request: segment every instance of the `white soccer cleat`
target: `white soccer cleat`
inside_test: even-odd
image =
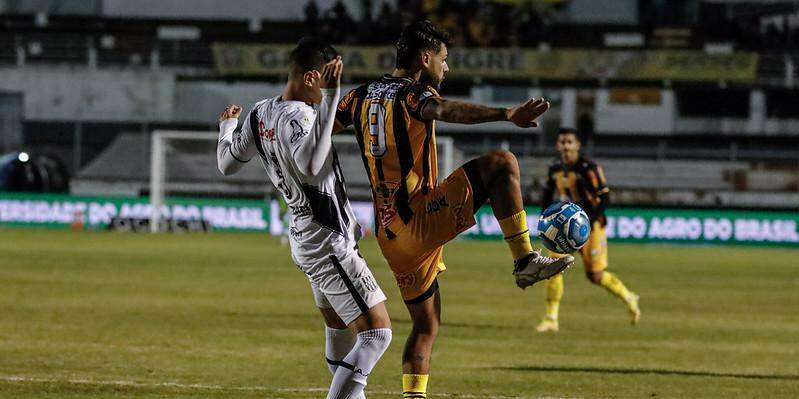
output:
[[[539,251],[535,251],[522,258],[514,262],[515,267],[513,273],[516,279],[516,283],[518,287],[524,289],[542,280],[548,279],[560,273],[573,264],[575,259],[570,255],[566,255],[560,258],[553,258],[542,255]]]

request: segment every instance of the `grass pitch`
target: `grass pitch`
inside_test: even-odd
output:
[[[291,263],[288,250],[272,238],[256,234],[129,234],[35,230],[0,230],[0,398],[323,398],[330,378],[323,359],[323,329],[304,275]],[[513,284],[510,259],[503,242],[458,241],[449,245],[445,256],[449,269],[441,278],[444,323],[434,354],[429,389],[431,398],[546,397],[595,398],[799,397],[799,251],[782,249],[610,245],[610,266],[632,290],[641,294],[642,324],[631,328],[623,304],[585,279],[579,263],[567,273],[559,334],[540,335],[532,331],[543,311],[543,283],[523,292]],[[374,240],[366,240],[361,247],[387,296],[394,327],[394,342],[369,379],[368,398],[400,398],[400,355],[410,321]]]

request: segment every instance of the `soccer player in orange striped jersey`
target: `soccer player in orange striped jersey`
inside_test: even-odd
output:
[[[609,190],[602,168],[590,159],[580,154],[581,142],[576,131],[570,128],[561,128],[558,133],[556,145],[559,157],[549,168],[547,183],[542,194],[542,206],[546,207],[555,202],[562,201],[569,201],[577,203],[586,211],[592,223],[592,227],[588,242],[580,251],[587,278],[594,284],[602,286],[625,303],[633,325],[639,322],[641,313],[638,304],[638,295],[628,290],[618,277],[607,270],[607,241],[605,229],[606,220],[605,210],[609,201]],[[563,294],[563,276],[560,274],[547,281],[546,298],[546,314],[536,328],[537,332],[556,332],[559,328],[558,318],[560,301]],[[554,257],[563,255],[552,253]]]
[[[411,317],[413,326],[403,354],[403,390],[405,398],[425,398],[431,352],[440,324],[440,294],[437,276],[446,269],[442,257],[444,244],[475,224],[474,213],[483,204],[489,201],[506,239],[513,259],[516,284],[523,288],[558,274],[573,263],[573,257],[551,258],[534,251],[530,242],[519,182],[519,166],[513,153],[497,150],[466,163],[439,183],[438,178],[435,126],[437,120],[454,123],[473,124],[494,121],[508,121],[525,128],[538,126],[536,119],[549,109],[549,103],[543,99],[532,99],[512,108],[498,108],[444,99],[437,93],[448,69],[447,61],[449,36],[426,20],[405,27],[397,43],[396,70],[380,79],[352,90],[340,101],[337,116],[340,129],[352,125],[371,184],[376,217],[376,236],[382,252],[393,272]]]

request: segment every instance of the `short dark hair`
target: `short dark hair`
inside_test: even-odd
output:
[[[296,47],[291,52],[289,56],[289,63],[293,71],[303,73],[313,70],[319,70],[326,63],[332,60],[339,55],[338,51],[329,44],[316,37],[311,36],[307,36],[300,39]]]
[[[583,141],[582,137],[578,134],[577,130],[571,127],[562,127],[558,129],[557,134],[558,136],[567,134],[571,134],[574,135],[577,140],[581,142]]]
[[[451,36],[445,31],[441,30],[431,22],[426,20],[420,20],[404,28],[396,44],[396,68],[408,69],[412,68],[414,57],[421,52],[428,50],[439,51],[442,45],[450,46]]]

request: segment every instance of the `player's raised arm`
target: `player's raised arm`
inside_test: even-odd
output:
[[[475,124],[496,121],[509,121],[520,127],[538,127],[536,119],[546,112],[551,104],[543,98],[536,99],[534,98],[516,107],[508,108],[500,108],[453,100],[448,100],[437,96],[431,98],[422,106],[420,114],[424,120],[437,120],[454,123],[467,124]]]
[[[230,175],[235,173],[240,170],[244,163],[248,162],[255,153],[256,149],[252,143],[251,134],[249,134],[248,124],[249,116],[245,122],[240,133],[235,132],[238,122],[238,118],[241,114],[242,108],[237,105],[230,105],[219,115],[219,136],[217,150],[217,159],[219,171],[224,175]]]
[[[335,117],[335,122],[333,130],[334,134],[339,132],[347,128],[353,124],[351,109],[355,96],[356,89],[352,89],[339,101]]]
[[[302,174],[314,176],[321,170],[332,148],[332,136],[340,92],[340,80],[343,69],[343,65],[340,55],[323,66],[321,74],[321,84],[322,98],[319,108],[318,115],[309,134],[291,145],[296,145],[293,149],[293,155],[298,168]]]

